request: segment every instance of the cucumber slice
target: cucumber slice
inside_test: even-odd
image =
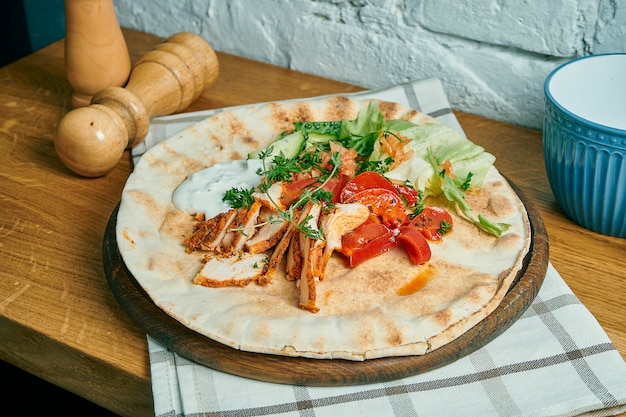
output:
[[[308,132],[306,142],[305,148],[312,146],[316,146],[327,143],[332,140],[336,140],[336,136],[331,134],[326,134],[314,132]]]
[[[304,134],[300,131],[296,131],[272,142],[266,147],[248,154],[248,159],[259,159],[262,152],[266,152],[270,147],[274,148],[269,156],[270,161],[274,157],[282,153],[286,158],[293,158],[302,150],[305,142]]]

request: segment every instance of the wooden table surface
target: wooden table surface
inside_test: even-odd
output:
[[[59,41],[33,54],[0,69],[0,257],[0,358],[40,377],[124,416],[148,416],[153,414],[146,335],[125,313],[113,297],[104,276],[101,249],[105,227],[132,168],[128,150],[114,170],[102,177],[93,179],[79,177],[64,167],[55,153],[53,139],[57,123],[70,108],[70,86],[65,76],[63,41]],[[551,193],[544,169],[540,131],[520,127],[457,111],[457,116],[468,137],[496,156],[498,169],[517,184],[536,205],[547,227],[551,244],[551,262],[573,291],[596,317],[622,355],[626,359],[626,239],[612,238],[583,229],[564,216]],[[274,100],[358,91],[362,88],[220,53],[220,75],[216,83],[186,110],[190,111]],[[160,37],[125,29],[125,35],[133,60],[160,42]]]

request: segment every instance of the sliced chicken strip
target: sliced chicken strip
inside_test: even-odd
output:
[[[237,213],[237,210],[233,209],[227,212],[218,214],[218,215],[210,219],[198,223],[197,227],[190,238],[186,239],[185,242],[188,246],[187,252],[198,250],[211,251],[216,249],[221,243],[230,226],[236,217]]]
[[[263,275],[266,257],[262,254],[249,255],[245,253],[241,253],[235,256],[216,256],[207,258],[203,267],[193,280],[195,284],[214,288],[230,286],[245,286],[256,280]]]
[[[270,186],[266,193],[258,192],[253,193],[253,197],[258,201],[264,206],[269,208],[273,210],[285,210],[288,208],[283,206],[281,202],[284,192],[284,182],[276,182]]]
[[[259,284],[263,285],[271,282],[281,264],[286,252],[290,247],[291,242],[295,239],[292,238],[296,235],[297,230],[294,224],[290,222],[288,222],[286,231],[284,233],[279,242],[275,247],[269,259],[267,266],[267,270],[264,275],[259,281]],[[296,212],[294,221],[296,224],[298,220]]]
[[[285,276],[288,280],[293,281],[299,279],[301,274],[303,258],[300,241],[300,233],[296,229],[289,243],[287,251]],[[298,215],[297,224],[305,220],[310,213],[313,203],[307,203],[301,210]]]
[[[262,207],[257,223],[257,230],[253,237],[248,239],[245,243],[245,249],[251,253],[259,253],[264,252],[276,246],[279,242],[289,226],[289,221],[280,219],[277,213],[265,207]],[[263,223],[265,224],[259,227],[259,223]]]
[[[230,226],[230,229],[224,240],[229,239],[230,241],[227,249],[224,244],[222,247],[227,250],[224,252],[232,254],[242,251],[243,248],[246,241],[253,236],[256,231],[255,226],[262,205],[259,201],[255,201],[248,209],[239,209],[237,217]]]
[[[320,229],[322,230],[326,243],[322,256],[317,264],[318,268],[318,275],[321,281],[324,277],[324,271],[333,251],[341,249],[341,239],[343,235],[364,223],[370,215],[370,211],[365,205],[358,203],[351,203],[347,204],[337,203],[331,211],[322,215],[320,221]]]
[[[300,245],[300,241],[299,236],[300,232],[294,227],[294,232],[292,236],[287,249],[286,262],[286,270],[285,276],[287,280],[292,281],[297,280],[300,276],[302,268],[302,253]]]
[[[302,230],[299,234],[303,262],[299,281],[300,293],[300,307],[308,310],[314,313],[318,312],[319,308],[316,303],[317,293],[317,283],[320,278],[316,275],[317,267],[316,262],[321,258],[321,254],[325,245],[325,241],[321,239],[316,239],[309,237]],[[308,216],[301,221],[306,221],[306,225],[309,230],[318,231],[318,223],[321,212],[321,205],[317,204],[312,204]]]

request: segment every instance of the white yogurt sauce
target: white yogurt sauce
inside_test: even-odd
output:
[[[229,201],[223,201],[223,197],[227,191],[235,187],[239,189],[249,189],[260,184],[261,178],[256,172],[261,166],[261,160],[251,159],[253,160],[235,160],[216,164],[191,174],[175,191],[173,195],[173,203],[175,207],[190,214],[204,213],[206,220],[219,214],[227,211],[231,208]]]

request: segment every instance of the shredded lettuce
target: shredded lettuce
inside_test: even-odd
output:
[[[311,122],[298,122],[294,123],[295,131],[300,131],[305,135],[307,147],[310,145],[319,145],[327,142],[331,140],[337,141],[347,148],[354,148],[360,156],[368,157],[372,152],[376,140],[381,130],[385,124],[385,119],[378,106],[374,101],[370,101],[367,107],[360,110],[355,119],[351,120]],[[411,122],[401,123],[404,126]]]
[[[441,164],[430,151],[427,151],[427,158],[436,174],[439,179],[439,185],[441,190],[447,199],[457,204],[461,211],[470,222],[490,233],[498,237],[511,226],[505,223],[494,223],[479,213],[478,218],[474,217],[472,208],[465,199],[465,191],[454,178],[449,175],[444,171],[438,170]]]
[[[376,140],[385,122],[384,117],[377,104],[373,100],[369,102],[368,106],[360,110],[354,120],[344,120],[342,123],[341,132],[339,136],[339,142],[347,148],[354,148],[360,156],[369,156],[372,152]]]
[[[426,158],[427,152],[431,152],[434,157],[440,165],[449,160],[454,170],[454,176],[462,183],[470,172],[472,173],[472,186],[478,188],[482,185],[489,170],[495,161],[495,157],[487,152],[480,146],[470,141],[453,128],[440,124],[432,123],[428,124],[416,125],[397,133],[413,140],[407,144],[413,151],[413,157],[396,167],[402,172],[406,170],[405,164],[433,168]],[[436,181],[432,182],[436,173],[431,168],[429,176],[420,170],[421,177],[407,178],[418,188],[423,188],[430,195],[436,195],[440,194]],[[395,175],[391,171],[388,175]]]
[[[398,132],[417,126],[416,124],[405,120],[398,119],[393,120],[385,121],[383,128],[385,131],[394,132]]]

